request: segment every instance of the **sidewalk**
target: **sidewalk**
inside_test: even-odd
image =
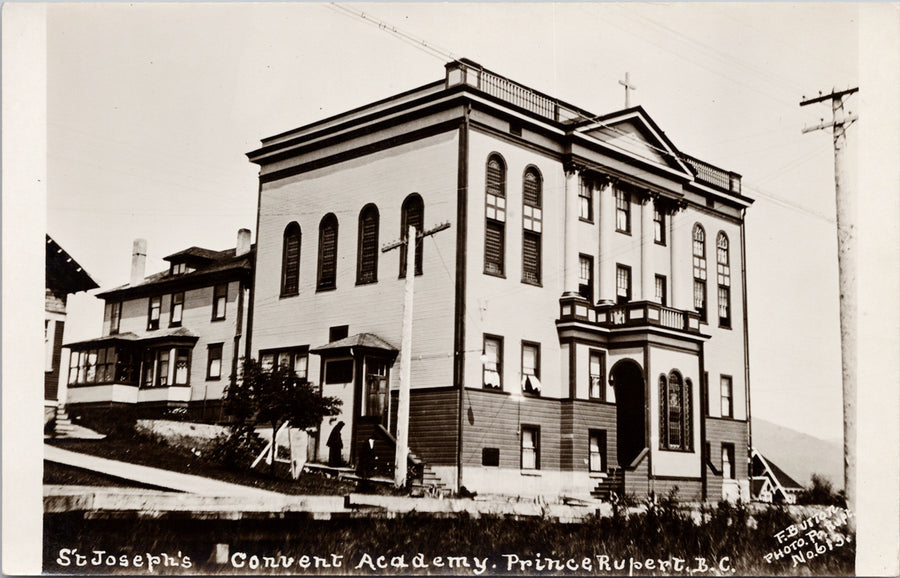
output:
[[[53,462],[94,471],[99,473],[179,492],[209,496],[257,497],[283,498],[284,494],[237,484],[229,483],[205,477],[181,473],[108,459],[66,450],[44,443],[44,459]]]

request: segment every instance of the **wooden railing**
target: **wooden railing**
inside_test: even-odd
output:
[[[623,327],[654,326],[695,334],[700,334],[699,314],[695,311],[688,311],[667,307],[653,301],[635,301],[622,304],[608,305],[592,305],[581,297],[565,297],[560,300],[560,321],[578,321],[610,328]]]
[[[697,174],[697,180],[705,184],[711,185],[729,192],[739,194],[741,193],[741,177],[739,174],[721,169],[704,161],[685,154],[680,154],[681,160],[690,165]]]

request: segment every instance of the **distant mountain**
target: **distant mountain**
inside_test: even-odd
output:
[[[824,476],[831,481],[835,490],[843,489],[843,450],[841,442],[826,440],[757,418],[752,418],[752,443],[763,455],[774,462],[801,485],[808,486],[813,472]]]

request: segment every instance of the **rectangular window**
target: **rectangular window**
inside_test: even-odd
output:
[[[632,292],[631,285],[631,268],[627,266],[617,264],[616,270],[617,290],[617,303],[622,304],[629,302],[631,299]]]
[[[723,375],[720,378],[721,413],[721,417],[734,417],[733,404],[732,377]]]
[[[616,229],[618,232],[629,233],[630,235],[630,195],[628,192],[621,190],[616,190]]]
[[[221,378],[222,362],[223,344],[209,344],[208,349],[207,380],[217,380]]]
[[[271,372],[274,368],[276,353],[266,353],[260,352],[260,364],[262,372]]]
[[[347,337],[349,333],[349,325],[341,325],[339,326],[334,326],[329,328],[329,343],[333,342],[338,341]]]
[[[308,376],[308,346],[301,346],[277,350],[268,350],[260,351],[260,363],[262,371],[267,372],[271,372],[276,365],[280,368],[285,368],[292,369],[295,375],[302,380],[306,380]]]
[[[154,380],[155,356],[153,351],[147,350],[144,355],[143,368],[143,373],[141,383],[143,388],[150,388],[154,386]]]
[[[149,306],[147,330],[155,330],[159,328],[159,323],[161,304],[161,297],[158,296],[149,298]]]
[[[658,207],[654,207],[654,241],[659,244],[666,245],[665,215]]]
[[[370,417],[383,417],[387,409],[388,381],[388,365],[386,361],[367,357],[365,360],[365,403],[363,415]]]
[[[482,448],[482,466],[497,467],[499,466],[499,457],[500,453],[499,448]]]
[[[353,379],[353,359],[343,359],[341,360],[330,360],[325,363],[325,384],[339,384],[352,383]]]
[[[731,320],[730,316],[731,312],[730,301],[730,288],[726,286],[720,285],[718,287],[718,307],[719,323],[720,327],[731,328]]]
[[[110,304],[110,326],[109,335],[115,335],[119,333],[121,320],[121,314],[122,302],[114,302]]]
[[[695,278],[693,287],[694,307],[699,314],[701,320],[705,322],[707,318],[706,315],[706,285],[704,281],[696,279]]]
[[[655,275],[655,298],[657,302],[663,306],[667,306],[667,281],[665,276],[661,275]]]
[[[541,235],[530,231],[523,231],[523,262],[522,281],[526,283],[536,284],[540,284],[541,280]]]
[[[184,293],[182,292],[172,294],[171,301],[170,322],[170,326],[181,326],[184,302]]]
[[[728,479],[736,479],[735,462],[735,448],[734,444],[728,443],[723,443],[721,451],[722,459],[722,468],[723,478]]]
[[[540,428],[532,426],[522,426],[521,431],[521,469],[526,470],[535,470],[540,469]]]
[[[579,201],[580,205],[579,212],[579,218],[585,221],[593,222],[593,191],[590,186],[583,182],[579,192]]]
[[[176,349],[175,370],[175,376],[174,385],[186,385],[189,383],[190,365],[190,350],[185,348]]]
[[[168,350],[163,350],[158,352],[157,359],[157,364],[156,385],[160,387],[169,385],[169,368],[170,354]]]
[[[605,472],[607,468],[607,432],[604,430],[589,430],[589,472]]]
[[[501,337],[498,337],[485,335],[483,343],[483,388],[502,390],[502,370],[503,342]]]
[[[592,256],[586,255],[579,255],[579,294],[591,303],[593,303],[593,267],[594,261]]]
[[[485,234],[485,273],[500,276],[504,274],[504,223],[489,219],[486,221]]]
[[[212,320],[221,320],[225,319],[226,313],[227,292],[228,286],[227,284],[215,285],[214,294]]]
[[[522,341],[522,388],[524,392],[535,395],[539,395],[541,391],[540,374],[540,344],[528,342]]]
[[[589,398],[599,400],[605,400],[605,385],[604,381],[605,369],[605,352],[592,350],[589,355],[589,377],[590,381],[589,388]]]

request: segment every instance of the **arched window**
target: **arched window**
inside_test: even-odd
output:
[[[317,290],[328,290],[336,288],[337,244],[338,238],[338,222],[335,214],[329,213],[320,221],[319,235],[318,273],[317,278]]]
[[[717,245],[717,264],[718,304],[719,325],[722,327],[731,327],[730,284],[730,270],[729,247],[729,241],[727,236],[724,232],[720,231],[717,236],[716,247]]]
[[[283,256],[281,280],[281,297],[297,295],[299,290],[299,270],[301,235],[301,230],[297,222],[292,222],[284,229],[283,240]]]
[[[368,204],[361,211],[359,216],[358,241],[357,285],[377,282],[378,248],[379,222],[379,213],[377,207],[373,204]]]
[[[706,261],[705,238],[705,231],[699,223],[694,225],[693,232],[693,276],[694,280],[693,287],[694,306],[696,310],[700,315],[701,320],[705,322],[707,320],[706,311],[707,294],[706,285]]]
[[[692,385],[690,380],[683,380],[681,374],[673,369],[667,376],[661,375],[659,379],[660,409],[660,448],[666,450],[693,451],[692,421]]]
[[[499,154],[493,154],[488,157],[486,168],[485,207],[485,254],[484,273],[500,276],[504,276],[505,231],[506,209],[506,166]]]
[[[541,280],[542,214],[542,178],[540,172],[534,167],[529,167],[525,172],[523,179],[523,258],[522,281],[527,283],[540,284]]]
[[[419,233],[424,230],[424,204],[420,195],[413,193],[406,197],[401,208],[401,225],[400,238],[405,240],[408,235],[408,230],[409,226],[414,226]],[[421,275],[423,271],[423,238],[417,238],[415,242],[416,249],[415,258],[415,275]],[[407,245],[405,244],[400,246],[400,277],[404,278],[406,274]]]

